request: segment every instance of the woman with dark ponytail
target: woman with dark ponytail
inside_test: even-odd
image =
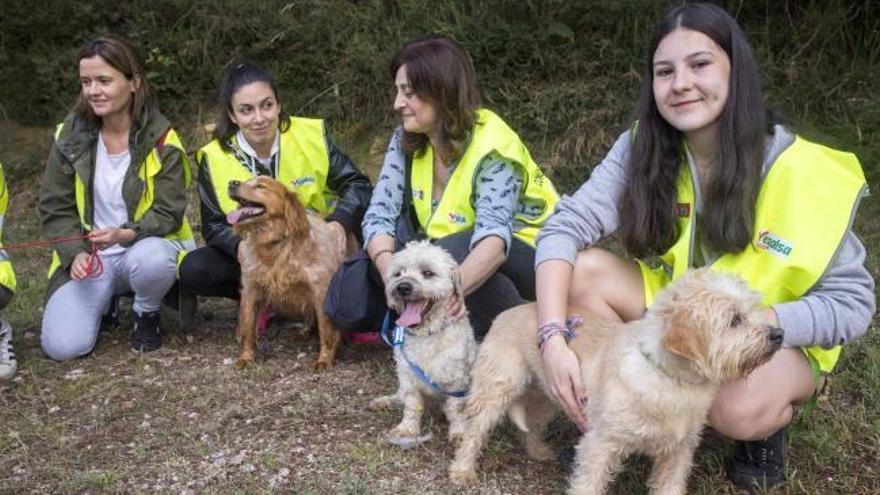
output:
[[[289,116],[281,103],[277,85],[271,74],[251,63],[242,63],[231,66],[226,72],[219,88],[219,112],[213,140],[197,152],[202,233],[207,245],[188,254],[180,266],[181,286],[200,295],[238,299],[241,269],[238,258],[239,237],[234,234],[226,216],[238,206],[229,196],[227,186],[230,180],[245,181],[255,176],[264,175],[280,181],[296,194],[306,208],[324,215],[331,228],[350,233],[361,239],[360,223],[369,202],[372,189],[369,180],[331,140],[323,120]]]

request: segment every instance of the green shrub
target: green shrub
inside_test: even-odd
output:
[[[632,0],[596,1],[407,0],[211,1],[156,0],[67,2],[47,1],[42,9],[24,2],[7,3],[0,24],[2,39],[0,89],[3,116],[25,124],[49,125],[63,117],[77,91],[75,53],[80,43],[92,35],[114,30],[135,39],[142,46],[148,65],[148,78],[158,91],[163,109],[186,133],[213,119],[215,87],[226,64],[247,58],[265,66],[278,77],[284,103],[295,113],[328,118],[335,132],[345,135],[353,128],[387,132],[394,124],[388,59],[403,42],[430,33],[444,33],[457,39],[472,53],[488,104],[520,132],[549,171],[566,191],[582,182],[616,136],[627,125],[637,89],[650,30],[668,2]],[[880,9],[870,2],[725,2],[726,7],[740,20],[762,62],[769,100],[808,134],[819,135],[824,141],[859,152],[865,163],[877,163],[880,104],[873,94],[873,83],[880,75]],[[197,141],[204,135],[189,135],[186,142]]]

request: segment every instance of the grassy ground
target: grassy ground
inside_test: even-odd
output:
[[[319,375],[310,369],[318,347],[315,340],[299,340],[288,327],[272,343],[272,355],[256,368],[239,374],[230,367],[238,351],[231,333],[236,317],[236,305],[229,301],[203,301],[196,329],[186,334],[177,329],[173,310],[163,313],[163,321],[171,336],[160,351],[142,356],[133,354],[127,345],[131,320],[125,310],[121,328],[101,335],[94,353],[86,358],[58,365],[43,358],[39,349],[39,326],[47,253],[24,251],[12,253],[21,289],[5,315],[13,323],[20,368],[15,380],[0,389],[0,492],[257,492],[290,491],[298,493],[454,493],[444,474],[454,450],[445,440],[446,426],[438,410],[429,415],[425,425],[434,437],[422,446],[405,451],[384,442],[381,435],[399,420],[398,412],[372,413],[365,408],[371,398],[390,392],[395,385],[391,354],[385,347],[343,346],[334,369]],[[880,493],[880,478],[875,461],[880,455],[880,344],[876,319],[867,337],[848,347],[828,394],[792,444],[789,471],[791,481],[781,493]],[[14,194],[7,220],[7,243],[39,237],[34,211],[38,177],[34,172],[45,155],[49,128],[24,128],[7,123],[0,125],[0,145],[12,166],[7,166]],[[504,426],[494,435],[481,464],[481,478],[473,493],[557,493],[564,489],[567,473],[561,467],[526,460],[511,426]],[[708,432],[689,485],[693,493],[734,493],[723,473],[723,464],[732,444]],[[870,198],[862,207],[858,228],[869,247],[880,246],[879,202]],[[643,493],[648,465],[643,459],[630,461],[613,493]],[[574,431],[560,420],[552,431],[555,446],[571,444]],[[378,156],[366,144],[354,151],[374,174]],[[873,274],[880,279],[876,255],[869,262]]]

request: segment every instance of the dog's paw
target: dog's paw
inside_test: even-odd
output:
[[[417,431],[414,435],[406,434],[402,435],[397,432],[397,428],[395,428],[386,435],[386,439],[388,442],[404,449],[408,449],[422,444],[428,441],[432,438],[432,434],[429,433],[424,435],[419,436]]]
[[[396,395],[387,395],[372,399],[368,405],[368,409],[372,411],[377,411],[390,409],[393,406],[399,404],[399,400],[397,399]]]
[[[331,369],[333,365],[332,361],[326,360],[318,359],[313,366],[314,371],[323,371]]]
[[[241,371],[248,368],[255,366],[255,361],[253,358],[247,359],[249,358],[239,358],[234,365],[234,367],[237,371]]]
[[[449,470],[449,476],[450,480],[454,485],[461,486],[469,485],[476,481],[476,470],[472,467],[468,467],[458,466],[457,463],[453,463]]]
[[[465,431],[465,427],[463,424],[459,426],[455,425],[450,425],[448,433],[448,440],[453,443],[456,443],[461,441],[464,435]]]

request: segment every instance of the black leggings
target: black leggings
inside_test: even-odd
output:
[[[535,300],[535,248],[513,236],[511,246],[506,261],[477,289],[464,299],[469,315],[476,339],[481,341],[488,331],[494,318],[501,312],[530,300]],[[463,261],[470,252],[470,242],[473,234],[472,230],[447,236],[431,242],[447,250],[459,264]]]
[[[238,261],[209,245],[190,251],[185,257],[179,268],[180,285],[184,288],[199,295],[211,297],[222,297],[239,300],[241,271]]]

